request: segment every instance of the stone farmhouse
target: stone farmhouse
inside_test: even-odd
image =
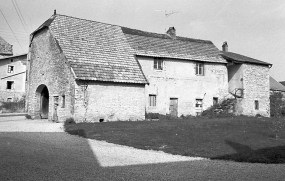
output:
[[[270,64],[261,61],[255,62],[251,60],[240,62],[239,60],[225,59],[217,47],[210,41],[194,39],[176,36],[175,27],[170,27],[166,34],[160,34],[142,31],[119,26],[55,14],[31,34],[27,66],[27,83],[26,90],[27,94],[26,111],[34,118],[45,118],[56,121],[63,121],[72,116],[77,122],[90,121],[144,120],[146,113],[170,114],[174,116],[189,115],[196,115],[215,104],[231,97],[240,99],[241,107],[246,105],[245,109],[240,108],[238,113],[251,115],[258,114],[269,116],[269,77],[268,72]],[[230,93],[232,89],[243,89],[242,97],[236,92]],[[238,82],[236,77],[243,78],[243,88]],[[255,106],[257,100],[259,108]]]

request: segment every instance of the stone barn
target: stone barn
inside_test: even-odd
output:
[[[84,121],[144,120],[145,116],[145,85],[147,82],[134,55],[125,38],[120,27],[112,25],[60,15],[54,15],[31,34],[31,38],[28,58],[27,71],[28,79],[26,88],[27,96],[26,111],[34,118],[45,118],[56,121],[63,121],[70,117],[74,118],[77,122]]]

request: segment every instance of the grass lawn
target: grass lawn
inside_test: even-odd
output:
[[[272,120],[264,118],[251,118],[237,117],[235,118],[205,119],[199,118],[195,118],[187,120],[169,120],[153,121],[131,122],[113,122],[91,123],[87,123],[69,124],[65,126],[66,132],[88,138],[99,140],[104,140],[108,142],[143,149],[159,150],[168,153],[189,156],[195,156],[216,159],[230,160],[242,162],[261,163],[285,163],[285,130],[279,132],[280,139],[275,140],[275,135],[273,131]]]

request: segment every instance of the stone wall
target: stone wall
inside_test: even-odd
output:
[[[135,84],[113,83],[102,82],[88,81],[76,81],[75,92],[75,110],[74,117],[77,122],[94,122],[105,121],[126,121],[130,120],[132,121],[145,119],[145,111],[144,88],[144,84]]]
[[[137,58],[145,75],[149,82],[149,85],[146,85],[145,97],[146,101],[146,111],[163,114],[169,114],[170,98],[178,98],[178,116],[185,115],[195,115],[213,105],[213,97],[218,98],[219,101],[223,100],[228,94],[228,80],[226,64],[210,63],[205,62],[204,66],[205,70],[205,75],[201,76],[195,74],[195,61],[171,59],[163,59],[163,70],[154,70],[153,66],[154,62],[154,59],[150,57],[143,57],[139,56]],[[149,103],[149,94],[156,95],[156,99],[157,105],[153,107]],[[202,108],[196,108],[196,99],[203,99],[203,104]]]
[[[27,95],[26,111],[34,118],[40,118],[41,111],[40,108],[40,98],[42,89],[45,85],[47,87],[49,94],[49,104],[48,119],[51,120],[57,119],[54,117],[55,113],[55,98],[58,97],[58,101],[57,112],[58,121],[64,121],[68,117],[72,117],[74,110],[74,84],[75,80],[70,67],[65,57],[56,41],[50,32],[47,28],[45,28],[36,33],[33,38],[31,46],[29,52],[29,59],[27,64],[28,78],[26,89]],[[63,104],[65,98],[65,107]]]
[[[242,114],[252,116],[256,116],[254,115],[259,114],[265,116],[270,116],[270,103],[269,99],[270,93],[269,88],[270,90],[269,77],[269,68],[268,66],[249,64],[244,64],[242,65],[243,73],[244,97],[240,102],[241,102],[242,112]],[[258,101],[259,106],[258,110],[255,109],[255,101]]]

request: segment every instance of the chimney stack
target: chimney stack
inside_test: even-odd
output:
[[[172,38],[172,39],[176,39],[176,29],[173,27],[169,27],[169,28],[166,33],[166,34]]]
[[[56,15],[56,8],[54,11],[54,15]]]
[[[228,52],[228,46],[226,41],[225,41],[222,46],[222,50],[225,52]]]

